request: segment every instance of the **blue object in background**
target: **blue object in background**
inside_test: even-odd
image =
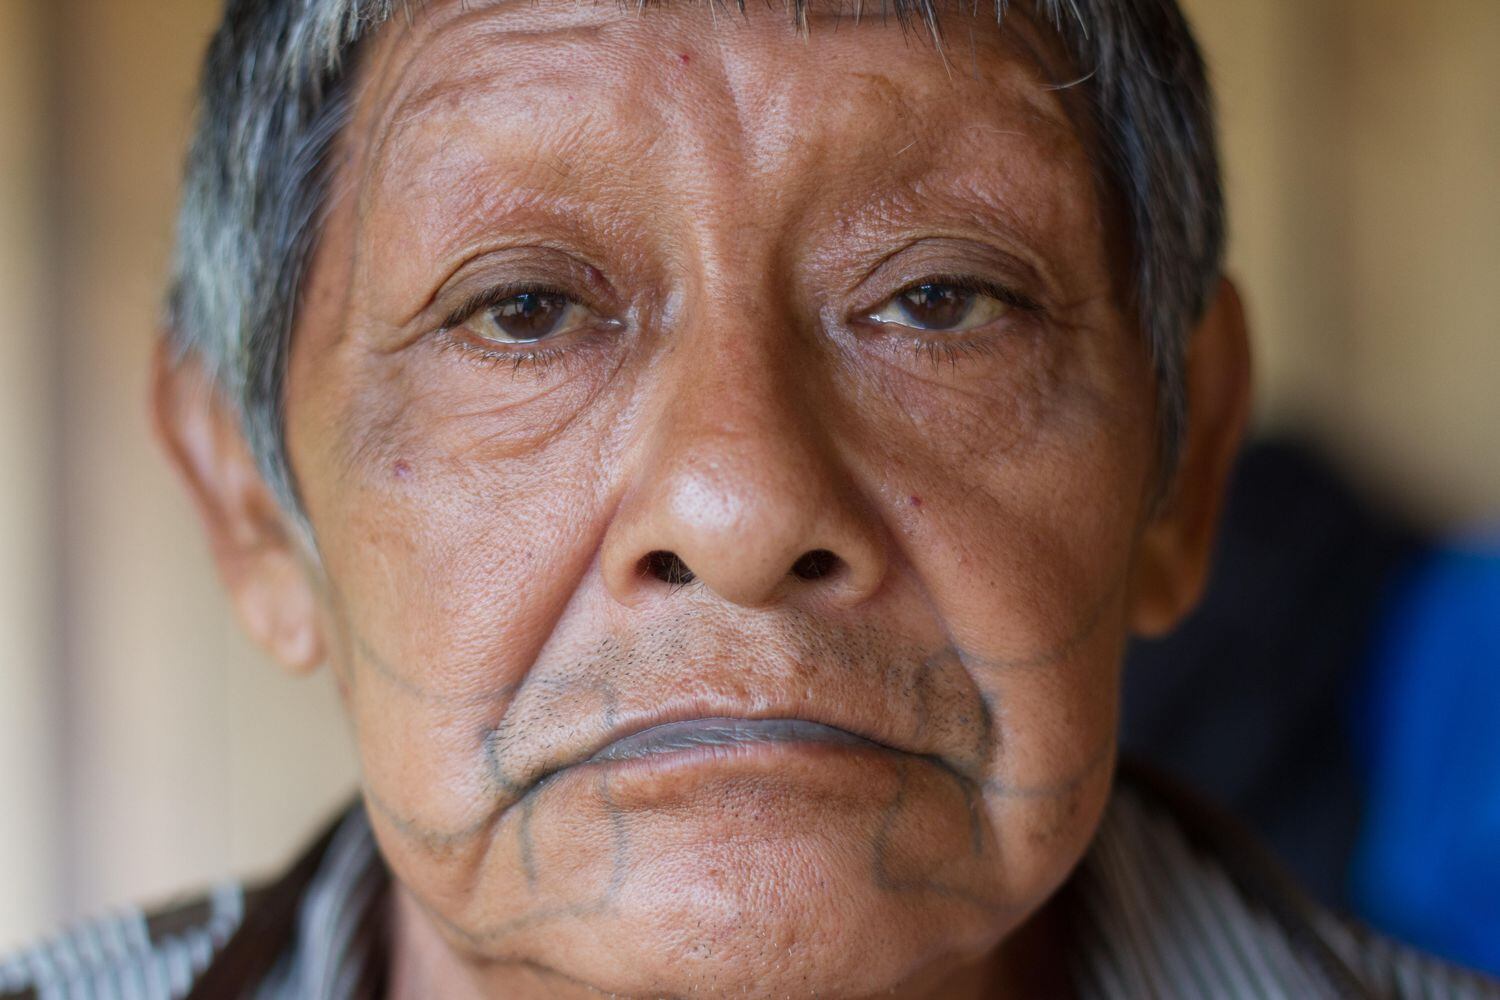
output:
[[[1256,830],[1317,899],[1430,952],[1500,976],[1500,536],[1473,544],[1434,538],[1407,517],[1356,490],[1317,450],[1290,439],[1252,443],[1238,461],[1214,565],[1203,601],[1175,633],[1162,639],[1131,643],[1122,700],[1122,742],[1128,754],[1182,779]]]
[[[1432,549],[1415,564],[1393,592],[1373,647],[1371,667],[1354,722],[1367,780],[1366,810],[1350,871],[1349,899],[1361,916],[1385,932],[1472,967],[1500,975],[1500,545]]]

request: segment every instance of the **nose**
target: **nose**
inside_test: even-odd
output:
[[[717,337],[710,333],[676,347],[655,380],[659,392],[649,433],[640,443],[631,478],[603,542],[602,571],[612,596],[630,606],[695,582],[731,604],[752,607],[815,599],[851,607],[879,589],[887,568],[886,539],[872,503],[862,494],[831,439],[827,389],[819,390],[818,366],[779,337]]]

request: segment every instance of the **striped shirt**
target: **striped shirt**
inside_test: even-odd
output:
[[[1248,836],[1211,809],[1157,777],[1125,767],[1095,841],[1059,899],[1071,927],[1070,974],[1080,1000],[1131,998],[1500,998],[1500,985],[1400,946],[1311,903]],[[198,903],[155,916],[132,911],[84,925],[0,963],[0,1000],[227,1000],[362,1000],[384,996],[388,877],[363,810],[356,805],[276,884],[253,892],[226,884]]]

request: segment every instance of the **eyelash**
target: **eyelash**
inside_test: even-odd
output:
[[[913,355],[919,360],[926,360],[935,368],[941,367],[946,362],[950,368],[955,367],[963,358],[986,356],[993,354],[997,348],[993,340],[983,339],[966,341],[918,340],[913,346]]]

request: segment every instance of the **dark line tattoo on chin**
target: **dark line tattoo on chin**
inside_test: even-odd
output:
[[[992,916],[998,916],[1015,908],[987,898],[967,885],[948,884],[928,876],[904,877],[893,872],[890,860],[891,840],[896,822],[908,807],[906,801],[910,777],[909,766],[902,765],[896,793],[882,812],[880,822],[871,843],[871,876],[876,887],[886,892],[904,894],[930,894],[964,903]],[[960,780],[959,786],[971,815],[971,859],[977,862],[982,858],[984,845],[982,830],[975,830],[973,824],[974,810],[971,785]]]
[[[901,877],[892,872],[889,857],[891,836],[897,820],[905,808],[911,768],[917,761],[903,761],[897,790],[883,812],[872,842],[871,868],[873,881],[878,888],[895,893],[929,893],[973,906],[992,916],[1009,915],[1020,908],[987,898],[967,885],[945,883],[930,877]],[[977,862],[984,858],[984,817],[979,804],[982,798],[998,797],[1027,802],[1055,801],[1061,803],[1072,799],[1099,769],[1114,759],[1115,744],[1112,737],[1082,765],[1072,777],[1055,783],[1029,787],[1005,786],[993,780],[978,788],[961,774],[944,767],[957,784],[970,816],[970,858]],[[996,857],[992,863],[998,865],[1002,859]]]
[[[1072,777],[1054,783],[1032,786],[1020,786],[1008,784],[997,778],[986,779],[981,789],[984,796],[1020,800],[1058,799],[1073,794],[1104,768],[1113,762],[1117,748],[1114,734],[1110,733],[1101,742],[1100,746],[1089,756]]]
[[[609,774],[601,771],[598,776],[598,794],[604,805],[611,832],[611,853],[609,877],[595,897],[549,906],[540,906],[489,926],[476,929],[464,928],[424,904],[423,908],[452,933],[477,951],[487,951],[509,937],[545,924],[568,919],[582,919],[602,916],[612,913],[618,896],[628,879],[631,849],[628,824],[623,812],[614,801],[609,788]]]

